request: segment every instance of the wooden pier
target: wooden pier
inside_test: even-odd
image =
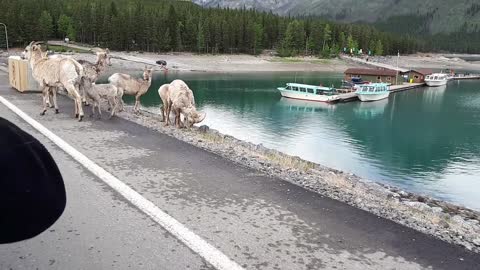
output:
[[[452,80],[480,80],[480,75],[467,75],[463,76],[455,76],[450,79]]]
[[[401,85],[394,85],[390,86],[390,92],[393,93],[419,88],[425,86],[425,83],[405,83]],[[345,103],[349,102],[358,101],[359,100],[357,95],[353,92],[348,92],[350,93],[343,93],[338,95],[338,102],[341,103]]]
[[[426,84],[424,83],[405,83],[401,85],[391,85],[390,88],[390,92],[392,93],[404,91],[418,88],[426,86]]]

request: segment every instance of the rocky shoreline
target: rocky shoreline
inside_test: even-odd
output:
[[[464,247],[476,253],[480,253],[480,212],[439,200],[407,192],[394,187],[367,181],[353,174],[342,172],[270,149],[257,145],[239,140],[231,136],[222,134],[217,131],[204,126],[197,128],[177,130],[173,127],[164,127],[160,121],[161,116],[151,112],[143,111],[139,114],[134,114],[131,107],[127,106],[125,111],[118,114],[121,117],[219,155],[242,165],[259,171],[266,175],[287,181],[327,197],[341,201],[358,208],[438,238],[444,241]]]

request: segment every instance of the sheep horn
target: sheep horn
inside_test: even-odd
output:
[[[195,120],[196,123],[199,123],[203,121],[206,117],[206,113],[204,112],[201,112],[197,113],[197,118]]]

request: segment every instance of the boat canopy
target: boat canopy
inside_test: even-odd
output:
[[[373,93],[388,92],[389,90],[388,84],[384,83],[376,83],[372,84],[368,84],[362,85],[357,86],[357,93]]]
[[[332,88],[328,87],[318,86],[302,84],[292,83],[287,83],[287,85],[285,88],[285,90],[291,91],[308,93],[312,94],[321,95],[332,95],[336,94],[336,89],[332,87]]]
[[[441,73],[433,73],[435,74],[427,75],[425,79],[428,80],[446,80],[447,78],[447,74]]]

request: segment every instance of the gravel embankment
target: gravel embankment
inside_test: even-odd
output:
[[[470,209],[424,196],[403,191],[397,188],[366,181],[355,175],[332,169],[266,148],[262,146],[242,141],[230,136],[222,134],[205,126],[188,130],[184,129],[178,130],[172,127],[164,127],[160,115],[145,111],[140,114],[134,114],[129,106],[126,112],[121,112],[119,116],[212,152],[231,160],[241,165],[250,167],[272,177],[277,177],[318,193],[343,202],[427,234],[432,235],[447,242],[463,246],[469,250],[480,253],[480,213]]]

